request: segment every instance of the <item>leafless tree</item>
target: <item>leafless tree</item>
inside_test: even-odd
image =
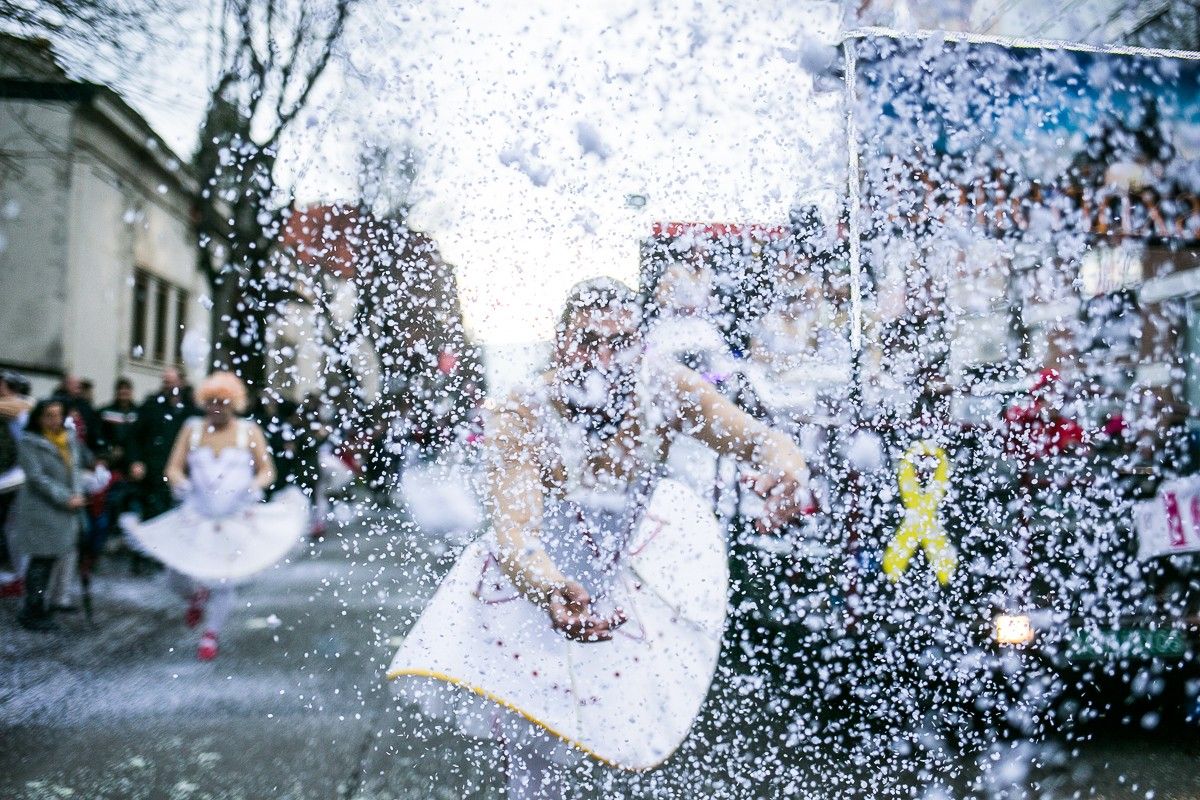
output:
[[[222,0],[215,23],[217,69],[193,164],[202,185],[196,201],[199,232],[203,240],[225,243],[226,268],[212,275],[216,298],[217,358],[222,366],[238,371],[253,388],[261,388],[265,373],[265,334],[274,303],[288,293],[271,267],[270,255],[288,204],[287,193],[277,185],[275,170],[281,140],[308,106],[345,29],[354,0]]]
[[[147,2],[122,2],[118,0],[34,0],[27,2],[20,0],[0,0],[0,19],[5,30],[14,33],[51,38],[58,44],[116,44],[126,38],[130,32],[146,27],[148,21],[170,11],[168,4]]]

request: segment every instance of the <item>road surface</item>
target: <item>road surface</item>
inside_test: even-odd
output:
[[[415,531],[400,513],[362,500],[337,507],[339,520],[327,538],[243,589],[216,662],[201,664],[194,657],[196,634],[182,625],[182,603],[165,589],[162,575],[133,577],[123,562],[108,561],[97,581],[95,625],[76,615],[63,618],[63,631],[54,635],[31,634],[16,627],[17,600],[0,600],[0,799],[281,798],[292,800],[502,797],[496,748],[455,735],[423,736],[414,709],[393,701],[381,677],[396,645],[448,567],[453,551]],[[804,698],[779,692],[768,676],[722,672],[692,736],[666,768],[644,775],[621,775],[585,762],[569,770],[569,797],[924,797],[1200,798],[1200,739],[1192,728],[1155,731],[1097,725],[1089,741],[1035,746],[1019,741],[978,757],[910,765],[882,775],[877,764],[904,764],[904,754],[856,761],[819,717],[795,728]]]

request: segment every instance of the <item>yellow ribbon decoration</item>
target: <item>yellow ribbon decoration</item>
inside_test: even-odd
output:
[[[940,584],[944,586],[949,582],[956,568],[957,556],[947,537],[938,517],[939,505],[948,491],[950,472],[949,462],[945,450],[930,441],[918,441],[906,451],[899,464],[898,477],[901,500],[905,509],[904,520],[886,549],[883,561],[883,571],[893,582],[898,581],[906,569],[918,545],[922,546]],[[928,485],[922,487],[918,481],[915,460],[923,456],[931,456],[938,459],[934,474]]]

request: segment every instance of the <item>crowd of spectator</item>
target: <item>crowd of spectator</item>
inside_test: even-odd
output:
[[[177,369],[169,368],[162,372],[160,387],[139,402],[129,379],[117,379],[110,402],[97,408],[92,382],[69,374],[49,396],[35,402],[30,381],[16,372],[0,372],[0,596],[26,596],[20,623],[32,629],[53,629],[53,613],[90,612],[90,580],[98,559],[105,554],[122,554],[134,575],[157,572],[160,566],[125,543],[124,530],[172,508],[176,503],[164,474],[172,445],[187,420],[200,415],[189,384]],[[268,495],[292,485],[301,490],[313,506],[311,535],[316,538],[324,534],[325,505],[322,490],[322,448],[328,448],[329,431],[321,417],[321,404],[311,397],[300,404],[265,395],[254,402],[251,415],[266,435],[279,474]]]

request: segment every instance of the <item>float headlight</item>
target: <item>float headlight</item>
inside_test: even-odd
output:
[[[1034,631],[1031,619],[1028,614],[997,614],[994,619],[994,635],[997,643],[1002,646],[1016,646],[1030,644],[1034,638]]]

